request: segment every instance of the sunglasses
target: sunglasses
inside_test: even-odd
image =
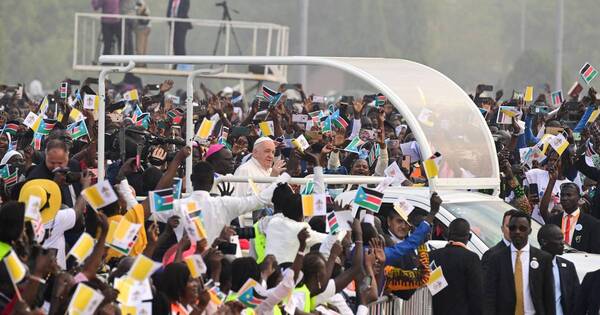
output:
[[[509,226],[509,230],[512,231],[520,230],[518,231],[522,232],[527,232],[529,228],[526,226]]]

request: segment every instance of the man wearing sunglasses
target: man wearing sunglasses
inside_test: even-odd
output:
[[[590,215],[581,211],[579,208],[580,192],[579,187],[573,183],[565,183],[560,186],[560,203],[565,212],[557,214],[551,216],[548,210],[548,202],[550,198],[546,192],[540,204],[540,211],[546,223],[557,225],[564,234],[564,242],[577,250],[593,253],[600,253],[600,222]],[[548,187],[554,186],[555,179],[552,175]]]
[[[484,277],[484,314],[508,314],[525,315],[536,314],[540,315],[555,314],[554,285],[551,255],[531,246],[527,240],[531,231],[531,217],[522,211],[512,215],[509,224],[511,246],[492,253]]]

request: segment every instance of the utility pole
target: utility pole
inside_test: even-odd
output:
[[[555,74],[555,90],[559,90],[562,89],[562,68],[563,50],[564,28],[564,0],[558,0],[557,17],[557,25],[556,48],[556,58],[555,67],[556,65]]]
[[[308,26],[309,2],[309,0],[300,0],[300,52],[299,56],[307,56],[307,48]],[[307,71],[306,66],[301,66],[299,70],[300,70],[300,82],[306,89]]]
[[[525,39],[526,35],[526,20],[527,0],[521,0],[521,14],[520,35],[520,44],[521,52],[525,52],[526,43]]]

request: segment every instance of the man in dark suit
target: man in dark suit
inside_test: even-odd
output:
[[[449,241],[446,247],[435,250],[430,253],[430,259],[439,267],[441,267],[448,286],[433,296],[433,314],[437,315],[441,314],[464,315],[482,314],[483,310],[482,287],[482,271],[478,255],[465,248],[471,236],[469,223],[465,219],[459,218],[451,222],[448,229],[448,237]]]
[[[572,314],[579,315],[595,315],[600,313],[600,300],[598,297],[598,292],[600,292],[600,269],[593,272],[590,272],[586,274],[582,282],[577,295],[577,299],[575,305],[575,310]]]
[[[508,227],[511,216],[515,213],[520,212],[516,209],[512,209],[505,212],[503,216],[502,224],[501,229],[503,237],[496,245],[488,249],[483,255],[481,261],[482,267],[484,273],[491,254],[499,250],[510,246],[510,236]]]
[[[186,34],[188,30],[192,28],[191,23],[187,22],[175,22],[174,36],[173,43],[173,47],[174,55],[186,55],[185,42]],[[189,18],[188,14],[190,6],[190,0],[169,0],[167,8],[167,17],[184,18]]]
[[[544,315],[554,315],[554,284],[552,268],[552,257],[547,253],[530,245],[527,238],[531,232],[531,216],[521,211],[511,216],[509,224],[511,246],[499,250],[490,254],[489,263],[484,274],[484,314],[513,315],[527,315],[531,314]]]
[[[538,240],[542,250],[552,255],[553,259],[554,293],[555,291],[555,307],[557,315],[568,314],[572,314],[574,310],[576,294],[579,286],[579,280],[573,263],[556,255],[562,255],[564,250],[563,234],[558,226],[551,224],[543,226],[538,232]]]
[[[546,223],[554,224],[561,228],[564,235],[564,242],[577,250],[593,253],[600,253],[600,222],[592,216],[579,210],[580,190],[576,184],[568,182],[561,184],[560,203],[565,212],[551,216],[548,210],[549,201],[551,197],[551,193],[545,193],[540,204],[540,212]],[[546,191],[551,190],[556,180],[556,174],[551,171],[548,187]]]

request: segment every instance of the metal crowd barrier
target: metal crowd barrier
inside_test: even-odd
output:
[[[406,301],[396,297],[382,297],[377,301],[372,303],[368,306],[369,314],[374,315],[429,315],[433,314],[432,309],[432,300],[431,295],[428,289],[426,287],[416,290],[410,299]]]

